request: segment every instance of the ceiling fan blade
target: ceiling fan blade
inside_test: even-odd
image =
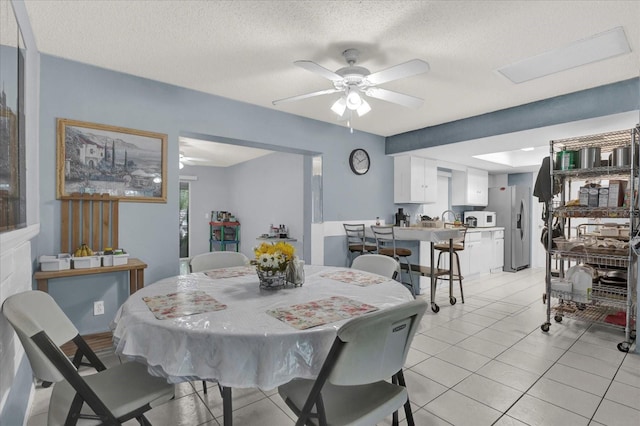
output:
[[[381,88],[371,87],[366,90],[365,94],[370,97],[401,105],[407,107],[414,108],[418,108],[422,105],[424,101],[423,99],[404,94]]]
[[[296,101],[312,97],[340,92],[344,91],[341,89],[337,89],[334,88],[310,93],[291,97],[272,101],[272,104],[275,105],[288,102]]]
[[[419,59],[415,59],[368,75],[364,80],[370,85],[377,85],[391,81],[408,77],[427,72],[430,68],[428,63]]]
[[[293,63],[300,67],[317,74],[329,80],[334,81],[339,81],[343,80],[343,77],[336,73],[326,68],[325,68],[314,62],[306,60],[300,60]]]

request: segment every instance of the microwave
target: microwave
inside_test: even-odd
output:
[[[464,211],[464,219],[467,224],[467,218],[472,217],[476,218],[476,227],[493,227],[497,226],[496,217],[496,213],[487,211]]]

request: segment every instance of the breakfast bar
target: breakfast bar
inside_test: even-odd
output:
[[[449,274],[450,292],[453,279],[453,271],[451,267],[447,270],[435,268],[435,251],[434,246],[436,243],[448,240],[450,248],[449,253],[449,258],[453,258],[453,240],[462,237],[461,228],[410,227],[395,227],[394,229],[395,236],[397,240],[409,241],[428,242],[430,245],[430,266],[414,265],[410,265],[411,271],[406,271],[409,273],[415,273],[430,278],[430,288],[431,308],[433,312],[439,312],[439,307],[435,301],[435,289],[437,276]],[[368,227],[365,231],[366,238],[373,238],[373,232]]]

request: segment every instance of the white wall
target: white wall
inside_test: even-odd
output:
[[[39,233],[39,163],[38,159],[39,121],[40,59],[24,4],[17,1],[13,6],[26,48],[25,85],[25,124],[27,203],[27,227],[22,229],[0,234],[0,305],[11,295],[32,289],[32,272],[33,268],[32,241]],[[11,421],[21,417],[24,413],[4,412],[9,399],[13,400],[14,406],[22,404],[26,407],[29,395],[10,395],[12,386],[18,383],[25,383],[32,379],[29,371],[17,372],[25,358],[24,350],[14,332],[4,317],[0,315],[0,415],[0,423]]]
[[[253,249],[257,244],[256,238],[262,234],[267,233],[271,224],[275,226],[282,224],[286,225],[289,229],[290,236],[299,240],[294,244],[298,257],[303,257],[304,224],[303,155],[276,152],[232,167],[229,174],[231,190],[229,196],[230,204],[236,213],[241,223],[241,252],[253,259]]]
[[[190,181],[190,210],[189,214],[190,240],[190,257],[209,251],[209,223],[211,210],[221,210],[228,211],[232,210],[229,204],[230,180],[227,169],[218,167],[186,166],[179,172],[183,175],[195,176],[198,180]],[[178,227],[177,214],[176,210],[176,228]],[[178,245],[178,239],[174,244]]]
[[[209,251],[209,218],[212,210],[230,211],[241,222],[241,236],[240,251],[249,257],[253,258],[253,249],[257,244],[256,238],[263,233],[267,233],[270,225],[284,224],[288,226],[292,237],[299,240],[295,244],[298,256],[303,257],[303,155],[276,152],[272,154],[227,168],[217,167],[185,166],[181,171],[182,175],[196,176],[198,180],[190,181],[190,244],[191,256]]]

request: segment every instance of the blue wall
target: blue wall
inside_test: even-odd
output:
[[[356,131],[352,134],[346,128],[235,101],[46,55],[41,55],[40,137],[40,182],[41,232],[35,249],[36,255],[58,253],[60,241],[60,205],[55,196],[56,156],[56,118],[65,118],[163,133],[168,134],[168,198],[166,204],[130,202],[120,204],[120,245],[149,264],[144,277],[147,284],[179,273],[178,229],[176,225],[178,206],[178,136],[188,134],[197,134],[243,141],[250,145],[266,144],[296,151],[321,153],[323,157],[324,221],[374,217],[374,212],[393,212],[393,159],[385,155],[384,137]],[[118,306],[128,295],[125,274],[105,274],[101,276],[50,281],[50,292],[83,334],[106,330]],[[349,170],[348,155],[356,147],[366,148],[373,163],[370,170],[365,176],[356,176]],[[105,300],[105,315],[96,317],[92,315],[92,300]]]

